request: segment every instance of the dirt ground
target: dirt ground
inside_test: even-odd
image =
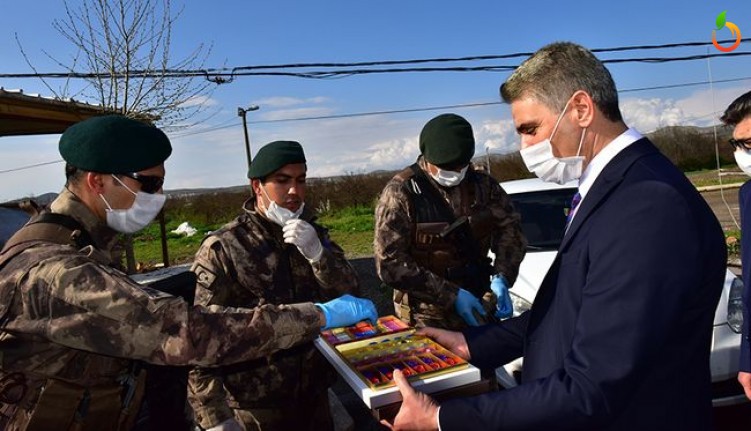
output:
[[[706,191],[702,192],[702,195],[714,211],[724,230],[739,230],[740,219],[739,212],[739,204],[738,197],[739,187],[735,186],[722,190]]]

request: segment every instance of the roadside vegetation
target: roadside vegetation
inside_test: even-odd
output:
[[[328,228],[331,238],[343,248],[348,258],[371,256],[372,252],[375,206],[380,192],[388,181],[396,172],[378,172],[374,173],[350,173],[346,175],[321,179],[309,179],[306,201],[306,205],[316,211],[319,223]],[[190,262],[204,236],[240,214],[243,202],[249,197],[249,186],[243,190],[221,191],[205,191],[201,193],[171,194],[164,209],[170,265]],[[723,175],[722,181],[718,175],[714,136],[698,129],[673,127],[663,129],[650,136],[659,148],[680,167],[697,187],[744,182],[747,177],[738,175]],[[133,238],[135,258],[140,268],[149,269],[162,262],[160,226],[156,223],[152,224]],[[503,156],[490,156],[490,173],[500,181],[531,177],[517,152]],[[723,174],[736,171],[732,151],[726,143],[728,130],[720,129],[719,160]],[[726,232],[728,248],[731,255],[736,255],[740,244],[740,232],[736,230]],[[186,221],[198,232],[190,237],[170,232]],[[483,157],[476,159],[477,164],[486,165],[487,160]]]

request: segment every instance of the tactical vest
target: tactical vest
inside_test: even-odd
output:
[[[26,372],[0,370],[0,430],[102,430],[107,429],[128,430],[133,427],[143,395],[145,374],[134,362],[129,372],[121,375],[109,384],[93,386],[86,386],[51,376],[38,375]],[[38,260],[59,256],[61,247],[43,247],[52,244],[71,245],[70,252],[74,253],[83,248],[92,246],[93,242],[84,228],[73,218],[59,214],[43,213],[32,219],[12,237],[8,240],[0,254],[0,271],[12,263],[12,259],[29,248],[36,247],[35,256]],[[0,283],[0,330],[6,326],[9,311],[17,291],[16,284],[12,282]]]
[[[416,163],[399,173],[396,177],[402,180],[402,187],[410,198],[413,210],[412,243],[410,254],[418,264],[436,274],[461,286],[479,298],[488,290],[492,269],[489,258],[483,254],[475,238],[482,238],[492,233],[492,213],[487,207],[489,196],[482,196],[480,184],[481,177],[471,169],[467,171],[466,178],[457,186],[461,195],[461,213],[466,215],[457,217],[450,206]]]

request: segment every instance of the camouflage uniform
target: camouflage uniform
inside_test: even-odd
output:
[[[309,222],[316,228],[324,250],[319,262],[310,263],[293,244],[284,244],[281,227],[255,211],[255,203],[252,198],[244,204],[244,213],[205,239],[196,256],[193,269],[199,280],[196,293],[196,304],[252,307],[264,304],[282,304],[326,301],[358,288],[356,274],[339,247],[330,241],[325,230],[310,220],[310,214],[304,212],[301,218]],[[197,369],[191,372],[189,398],[200,425],[206,428],[216,425],[234,416],[249,429],[275,430],[308,429],[315,430],[331,428],[326,388],[333,382],[333,370],[310,342],[286,351],[280,351],[261,359],[218,369]],[[322,415],[317,422],[313,415]]]
[[[376,220],[374,249],[376,266],[379,276],[384,283],[394,288],[395,312],[404,320],[417,326],[430,326],[458,330],[466,327],[465,321],[454,311],[454,303],[459,287],[468,288],[458,280],[452,281],[447,279],[446,268],[439,268],[443,273],[430,270],[415,258],[418,253],[433,253],[440,246],[423,243],[417,239],[423,229],[430,229],[432,224],[442,228],[448,223],[417,223],[414,193],[426,193],[414,184],[412,172],[408,168],[389,181],[382,193],[376,211]],[[519,214],[514,211],[508,196],[493,178],[470,167],[463,181],[455,187],[447,188],[441,187],[428,175],[425,160],[421,156],[417,163],[429,179],[429,183],[449,203],[455,217],[485,214],[485,227],[479,235],[473,227],[473,237],[478,245],[480,256],[487,256],[489,249],[496,254],[492,272],[502,274],[511,286],[517,277],[519,265],[525,254],[526,241],[521,231]],[[445,241],[439,240],[451,255],[458,257],[455,263],[466,264],[468,256],[459,248],[459,242],[449,236]],[[488,279],[481,292],[473,292],[481,299],[490,317],[495,310],[495,296],[490,292]],[[428,235],[435,239],[437,235]]]
[[[110,249],[115,233],[107,227],[71,192],[64,190],[51,206],[53,212],[72,216],[89,232],[95,244],[79,250],[71,246],[41,242],[23,251],[8,262],[0,272],[0,374],[20,373],[26,378],[27,390],[14,412],[0,403],[4,413],[13,415],[6,429],[117,429],[123,388],[120,382],[129,376],[135,360],[164,365],[185,365],[204,366],[229,364],[266,356],[279,349],[286,349],[315,338],[319,332],[319,314],[313,303],[278,307],[269,305],[254,309],[190,306],[183,300],[139,285],[121,272],[110,267]],[[31,413],[39,422],[27,424]],[[110,405],[100,405],[93,400],[105,400]]]

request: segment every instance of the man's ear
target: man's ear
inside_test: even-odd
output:
[[[91,172],[87,172],[85,176],[85,183],[88,189],[92,191],[96,195],[103,193],[104,185],[104,174]]]
[[[260,179],[251,179],[250,182],[252,192],[256,202],[256,207],[265,209],[266,205],[263,191],[261,189],[262,185]]]
[[[582,128],[587,128],[592,124],[596,107],[595,103],[589,94],[583,90],[579,90],[574,93],[572,100],[573,110],[576,116],[577,125]]]
[[[253,192],[254,196],[258,196],[262,193],[260,189],[261,185],[261,183],[259,179],[250,179],[250,184],[252,192]]]

